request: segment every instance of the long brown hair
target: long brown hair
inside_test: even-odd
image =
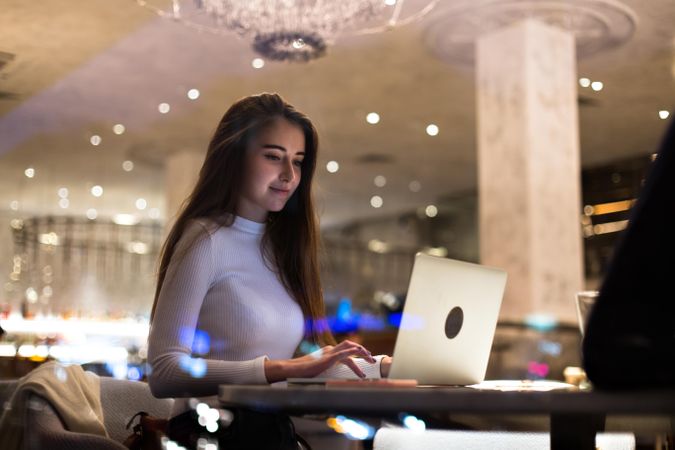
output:
[[[161,288],[177,244],[191,219],[209,218],[220,226],[230,226],[233,222],[243,181],[245,151],[249,140],[277,118],[283,118],[300,127],[305,137],[305,156],[302,162],[300,183],[281,211],[269,213],[261,245],[267,259],[273,263],[283,285],[299,304],[306,319],[306,335],[317,344],[334,343],[334,339],[325,325],[325,310],[319,272],[318,250],[320,242],[311,188],[316,165],[318,148],[318,134],[310,119],[276,94],[264,93],[243,98],[232,105],[223,116],[209,144],[206,156],[195,187],[185,202],[162,248],[156,290],[151,315],[152,322]]]

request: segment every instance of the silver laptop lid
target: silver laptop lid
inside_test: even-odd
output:
[[[390,378],[409,378],[418,380],[419,384],[464,385],[478,383],[484,380],[506,281],[506,272],[500,269],[417,253],[415,260],[399,331],[394,350]]]

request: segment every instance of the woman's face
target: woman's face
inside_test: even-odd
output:
[[[301,167],[305,154],[305,143],[304,134],[301,128],[285,119],[278,118],[250,141],[247,147],[244,163],[244,179],[242,192],[238,202],[237,213],[241,217],[258,222],[265,222],[269,211],[280,211],[294,192],[299,184],[301,177]]]

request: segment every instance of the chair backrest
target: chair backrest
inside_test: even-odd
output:
[[[17,385],[17,379],[6,379],[4,380],[0,380],[0,410],[4,406],[5,402],[7,402],[11,397]]]
[[[64,424],[51,404],[45,398],[32,394],[27,398],[28,406],[25,411],[24,424],[26,430],[30,430],[24,437],[24,450],[44,449],[57,450],[73,449],[122,450],[127,448],[121,445],[125,438],[131,434],[131,430],[126,430],[126,424],[138,411],[144,411],[156,417],[169,418],[174,399],[157,399],[151,394],[147,383],[116,379],[108,377],[100,377],[100,384],[101,403],[104,417],[104,424],[110,439],[91,434],[67,432]]]
[[[25,411],[23,445],[22,450],[71,450],[75,449],[84,450],[128,450],[122,443],[109,438],[93,434],[76,432],[72,432],[66,429],[63,422],[51,404],[44,398],[31,393],[26,400],[28,404]]]
[[[132,416],[140,411],[144,411],[156,417],[169,418],[174,399],[157,399],[151,393],[147,383],[116,379],[108,377],[101,377],[101,399],[104,416],[104,423],[110,438],[121,443],[131,432],[125,428]]]

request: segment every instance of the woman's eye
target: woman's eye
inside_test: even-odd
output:
[[[294,165],[299,166],[297,167],[301,167],[303,162],[302,160],[296,160],[295,162],[294,160]]]
[[[266,154],[265,157],[266,159],[276,161],[280,160],[280,157],[276,156],[278,155],[270,154]]]

